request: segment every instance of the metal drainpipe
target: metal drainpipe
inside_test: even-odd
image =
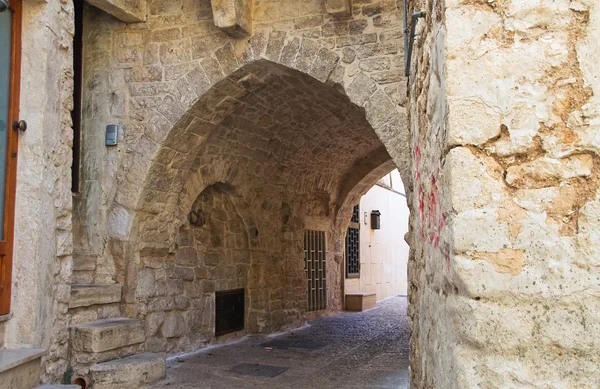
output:
[[[410,71],[411,59],[412,55],[412,51],[414,43],[416,23],[417,23],[418,19],[427,16],[425,11],[414,12],[411,16],[411,25],[409,30],[408,25],[408,11],[407,0],[404,0],[404,44],[405,66],[405,76],[409,77]]]

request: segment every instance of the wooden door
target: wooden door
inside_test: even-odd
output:
[[[21,60],[21,31],[22,7],[21,0],[9,0],[9,7],[0,13],[0,221],[3,225],[0,229],[0,315],[8,314],[10,310],[12,270],[12,259],[13,243],[17,153],[18,129],[19,113],[20,68]]]

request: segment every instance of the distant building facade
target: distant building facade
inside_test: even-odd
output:
[[[407,269],[409,254],[409,246],[405,239],[409,223],[409,211],[400,174],[395,170],[385,176],[360,199],[359,208],[360,221],[359,264],[359,272],[349,273],[349,267],[346,263],[345,294],[366,292],[375,294],[375,300],[379,301],[395,295],[407,295]],[[372,229],[371,218],[371,211],[380,211],[380,229]],[[346,250],[346,261],[352,260],[349,254],[353,250]]]

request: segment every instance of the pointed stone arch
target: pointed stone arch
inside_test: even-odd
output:
[[[109,236],[118,240],[132,240],[135,214],[146,206],[151,211],[151,203],[163,205],[160,199],[167,201],[164,194],[160,193],[161,184],[169,180],[173,186],[182,186],[181,178],[159,173],[155,168],[168,159],[170,168],[183,169],[189,161],[185,156],[202,142],[202,138],[215,128],[217,123],[239,105],[237,100],[245,85],[252,85],[254,74],[246,70],[264,67],[295,70],[335,89],[363,111],[366,118],[399,169],[408,189],[411,185],[408,147],[409,136],[405,109],[395,104],[380,85],[360,70],[350,76],[340,60],[340,52],[328,48],[311,39],[290,36],[287,32],[266,28],[256,32],[246,45],[241,47],[230,42],[217,49],[210,55],[191,66],[187,65],[179,78],[172,81],[173,89],[159,101],[152,103],[148,110],[149,122],[146,132],[142,135],[132,153],[128,154],[123,163],[124,170],[118,180],[115,198],[110,208],[108,230]],[[186,130],[199,123],[191,139]]]
[[[304,229],[326,230],[328,245],[328,301],[332,309],[341,309],[343,233],[348,206],[385,174],[397,166],[409,189],[408,128],[404,108],[395,104],[381,85],[359,70],[349,75],[337,52],[309,39],[289,36],[286,32],[267,30],[258,31],[242,48],[229,42],[187,68],[171,82],[169,92],[158,100],[139,100],[136,104],[144,103],[148,123],[136,146],[125,157],[109,216],[110,247],[119,273],[116,277],[125,287],[124,302],[130,315],[144,315],[161,297],[155,295],[140,300],[139,273],[152,269],[154,280],[163,277],[160,268],[172,267],[180,249],[182,228],[187,228],[187,215],[200,193],[216,184],[232,188],[252,212],[244,216],[257,234],[253,243],[249,283],[259,286],[250,295],[248,323],[252,331],[268,332],[296,325],[305,320],[306,304],[303,240]],[[184,350],[199,346],[202,340],[185,333],[169,341],[174,350]],[[156,351],[165,351],[164,341],[149,340],[146,346]]]

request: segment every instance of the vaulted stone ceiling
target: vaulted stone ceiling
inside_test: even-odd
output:
[[[369,173],[391,159],[381,142],[367,121],[363,110],[352,103],[334,88],[301,73],[267,61],[258,61],[245,66],[217,84],[203,95],[182,118],[172,133],[154,168],[152,189],[178,196],[182,191],[182,184],[190,205],[204,186],[220,181],[226,181],[240,188],[241,192],[252,197],[286,197],[300,195],[310,196],[316,194],[326,202],[325,208],[340,206],[338,196],[343,187],[353,186]],[[190,176],[200,179],[202,183],[190,184]],[[152,126],[162,127],[158,117]]]
[[[254,64],[235,77],[242,76],[260,80],[248,90],[242,91],[239,107],[221,121],[204,146],[201,159],[196,163],[200,166],[221,155],[229,155],[233,163],[248,167],[248,174],[261,175],[271,184],[283,185],[289,190],[306,192],[312,190],[335,191],[341,177],[363,159],[382,153],[389,157],[361,110],[334,89],[322,84],[308,76],[264,62]]]

